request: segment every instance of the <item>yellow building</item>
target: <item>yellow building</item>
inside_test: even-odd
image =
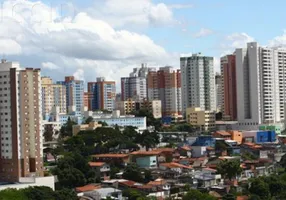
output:
[[[53,84],[53,82],[51,78],[47,77],[43,77],[41,78],[42,92],[42,112],[43,116],[44,116],[51,113],[53,107],[59,107],[59,112],[62,113],[66,113],[66,90],[65,86],[57,84]]]
[[[187,122],[194,126],[198,126],[202,129],[200,130],[211,130],[215,128],[215,112],[210,111],[206,111],[202,110],[199,108],[191,107],[193,108],[187,108],[186,113]]]
[[[102,126],[101,124],[98,124],[98,122],[90,122],[89,124],[75,125],[73,127],[73,131],[72,129],[73,135],[77,135],[80,131],[83,131],[94,130],[99,127],[103,127]]]
[[[131,99],[130,99],[126,101],[119,101],[115,103],[115,108],[116,110],[120,110],[120,113],[123,115],[130,114],[130,113],[135,111],[136,109],[136,102]]]

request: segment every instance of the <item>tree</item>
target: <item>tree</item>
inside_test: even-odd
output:
[[[132,189],[128,189],[123,191],[123,196],[128,198],[128,200],[138,200],[140,198],[144,197],[144,194],[138,191],[139,190]]]
[[[240,161],[238,160],[223,160],[225,161],[221,161],[217,166],[217,172],[223,176],[229,179],[230,180],[238,175],[240,175],[242,171],[242,168],[240,166]]]
[[[107,127],[109,125],[107,123],[103,121],[99,121],[98,124],[100,124],[104,127]]]
[[[62,126],[60,130],[61,136],[61,138],[68,137],[72,136],[73,135],[72,131],[73,127],[73,125],[77,125],[77,123],[71,120],[70,117],[69,117],[66,123]]]
[[[63,170],[56,171],[55,175],[57,175],[59,182],[61,187],[66,188],[72,188],[70,189],[77,187],[82,186],[86,184],[86,179],[83,173],[79,170],[75,168],[71,167],[72,168],[66,168]]]
[[[0,193],[0,200],[28,200],[28,198],[24,192],[23,191],[23,190],[12,189],[8,188],[10,189],[1,190]]]
[[[260,179],[255,179],[249,184],[251,184],[249,190],[249,191],[252,195],[256,195],[260,197],[262,199],[266,200],[270,199],[270,192],[268,184],[263,181]]]
[[[45,200],[51,200],[55,199],[54,192],[51,188],[43,186],[34,186],[36,187],[31,187],[23,189],[24,194],[28,197],[29,200],[40,200],[38,199]]]
[[[89,116],[85,121],[84,124],[88,124],[93,121],[93,117]]]
[[[222,200],[236,200],[236,197],[232,194],[227,194],[223,196]]]
[[[145,130],[142,134],[138,136],[136,140],[141,146],[145,147],[148,152],[150,148],[152,148],[156,147],[156,145],[160,142],[159,140],[159,136],[157,132],[151,132],[147,130]]]
[[[136,164],[130,163],[132,164],[128,164],[124,170],[123,175],[122,175],[124,179],[131,180],[137,182],[141,182],[143,181],[143,177],[142,176],[141,171]]]
[[[54,199],[59,200],[78,200],[78,198],[76,192],[73,190],[67,189],[63,189],[61,190],[55,191],[55,196],[56,198]]]
[[[157,119],[155,119],[153,114],[150,110],[146,109],[140,109],[140,110],[130,113],[133,114],[137,117],[146,117],[147,126],[154,126],[155,128],[155,130],[159,130],[159,129],[161,126],[161,120]]]
[[[192,189],[185,195],[184,195],[182,200],[216,200],[216,198],[208,194],[203,193],[197,190]]]
[[[44,133],[43,134],[45,142],[48,142],[53,140],[54,129],[52,124],[46,124],[44,129]]]

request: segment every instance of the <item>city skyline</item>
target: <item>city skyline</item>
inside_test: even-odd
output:
[[[219,61],[222,54],[232,53],[236,47],[244,47],[245,43],[255,40],[261,45],[276,46],[285,44],[285,39],[283,23],[278,20],[284,18],[282,9],[284,2],[280,4],[272,4],[268,2],[262,4],[258,1],[246,2],[239,2],[215,1],[207,3],[203,1],[189,1],[181,0],[176,2],[169,0],[165,1],[137,0],[132,3],[112,0],[92,2],[88,1],[74,1],[68,4],[62,2],[54,3],[46,1],[2,1],[1,24],[8,30],[0,33],[1,38],[0,43],[3,47],[0,53],[11,61],[18,61],[26,66],[41,68],[43,75],[50,76],[54,79],[61,79],[67,73],[83,79],[87,82],[92,81],[94,76],[100,77],[104,76],[109,80],[119,82],[119,78],[127,75],[131,69],[145,62],[158,68],[170,65],[176,68],[180,66],[179,60],[180,54],[203,52],[207,56],[214,56],[215,71],[219,73]],[[235,15],[232,11],[238,9],[243,9],[244,15]],[[277,11],[271,15],[265,16],[269,8]],[[32,14],[23,15],[27,10],[31,10]],[[252,12],[259,4],[259,12]],[[205,11],[210,15],[200,15]],[[267,31],[262,31],[265,27],[267,23]],[[247,7],[240,6],[247,3]],[[220,25],[223,21],[224,26]]]

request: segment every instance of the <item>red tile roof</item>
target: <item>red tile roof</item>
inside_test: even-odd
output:
[[[179,168],[188,169],[192,169],[192,166],[188,166],[173,162],[169,163],[163,163],[159,165],[164,166],[168,168]]]
[[[101,187],[101,185],[96,185],[90,184],[88,185],[83,186],[81,187],[76,187],[76,191],[79,192],[83,192],[92,191],[98,189],[102,188]]]
[[[104,165],[106,163],[104,162],[90,162],[88,163],[90,167],[100,167]]]
[[[162,179],[163,180],[159,180],[151,181],[146,185],[156,186],[160,186],[166,184],[166,181]]]
[[[248,200],[250,198],[247,196],[237,196],[236,200]]]
[[[190,151],[191,149],[192,148],[188,146],[184,146],[180,148],[186,151]]]
[[[217,134],[223,136],[231,136],[231,134],[225,131],[218,131],[214,134]]]
[[[125,158],[129,156],[128,154],[95,154],[97,155],[93,155],[92,157],[99,158]]]
[[[128,180],[127,181],[119,182],[119,184],[126,185],[124,186],[130,187],[134,186],[136,183],[136,182]]]

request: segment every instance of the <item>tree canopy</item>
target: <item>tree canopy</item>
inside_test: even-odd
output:
[[[227,178],[230,180],[233,180],[231,179],[236,177],[236,176],[241,174],[242,170],[242,168],[240,166],[240,161],[237,159],[233,160],[226,160],[222,161],[217,165],[217,169],[218,173]]]

